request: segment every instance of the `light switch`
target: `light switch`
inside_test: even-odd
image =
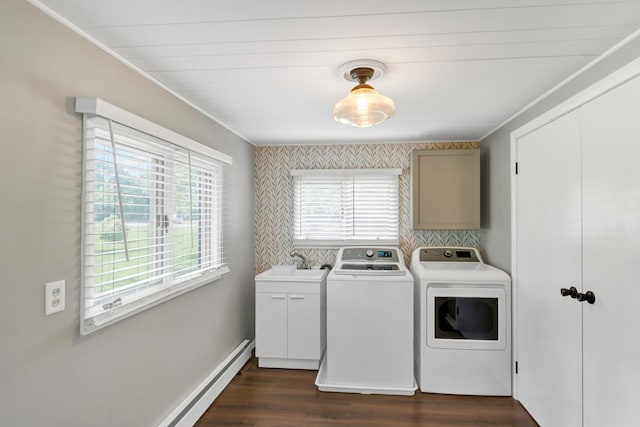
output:
[[[50,315],[64,310],[65,306],[65,283],[64,279],[59,281],[51,282],[45,284],[45,315]]]

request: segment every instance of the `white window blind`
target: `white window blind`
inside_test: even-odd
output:
[[[291,170],[294,182],[294,247],[335,247],[354,244],[384,244],[397,245],[399,241],[399,190],[398,177],[401,173],[401,169],[347,169],[343,170]]]
[[[81,332],[86,334],[214,280],[228,271],[224,259],[222,232],[224,155],[219,160],[207,154],[208,146],[198,151],[165,140],[102,116],[83,111],[83,233]]]

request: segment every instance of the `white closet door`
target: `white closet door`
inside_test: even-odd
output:
[[[583,151],[584,289],[593,291],[597,297],[594,305],[583,303],[584,315],[584,426],[637,426],[640,401],[640,138],[640,78],[636,78],[583,107]]]
[[[577,300],[561,296],[560,289],[574,286],[580,291],[581,275],[581,208],[580,117],[578,111],[556,120],[517,141],[518,174],[516,178],[517,263],[516,302],[517,329],[516,333],[518,372],[516,380],[518,398],[540,425],[547,427],[558,426],[569,427],[582,425],[581,305]]]

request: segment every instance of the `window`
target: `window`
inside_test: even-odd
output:
[[[81,333],[86,334],[214,280],[226,272],[222,242],[222,201],[224,165],[230,163],[229,157],[99,100],[78,98],[76,111],[83,112],[83,188]]]
[[[347,169],[343,170],[291,170],[294,181],[294,247],[337,247],[349,244],[382,244],[397,245],[399,241],[399,192],[398,177],[401,173],[401,169]]]

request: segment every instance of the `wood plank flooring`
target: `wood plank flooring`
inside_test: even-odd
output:
[[[363,426],[371,427],[410,426],[537,426],[535,422],[518,402],[509,397],[456,396],[421,393],[417,391],[415,396],[385,396],[319,392],[315,385],[316,371],[273,369],[258,368],[256,359],[252,358],[195,425],[199,427],[222,426]]]

